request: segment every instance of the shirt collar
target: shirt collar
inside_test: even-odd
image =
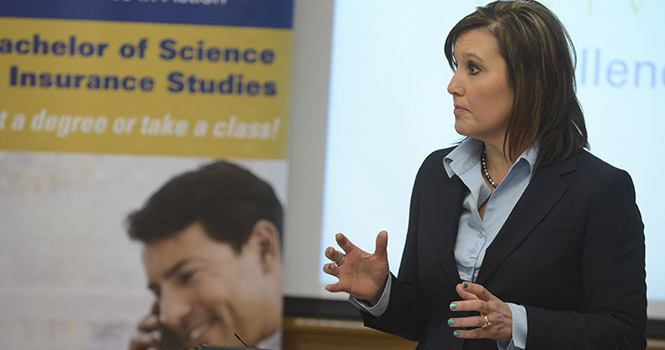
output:
[[[452,151],[443,159],[443,165],[447,175],[451,178],[455,175],[460,176],[471,169],[480,162],[480,155],[483,145],[482,141],[471,138],[466,138]],[[526,149],[517,159],[515,164],[519,164],[523,162],[527,163],[529,167],[529,176],[532,178],[539,149],[539,141],[537,140],[534,144]]]

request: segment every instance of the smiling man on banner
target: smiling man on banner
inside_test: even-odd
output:
[[[174,177],[149,198],[143,208],[130,214],[127,221],[129,236],[144,243],[143,258],[149,287],[156,297],[150,314],[139,322],[137,332],[131,339],[130,350],[155,348],[164,349],[191,349],[200,344],[240,346],[239,337],[250,346],[266,349],[281,349],[281,330],[283,305],[282,290],[281,239],[283,209],[271,186],[247,170],[227,162],[216,162]]]

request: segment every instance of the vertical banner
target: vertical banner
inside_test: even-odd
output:
[[[128,238],[129,217],[172,178],[222,160],[245,169],[269,185],[281,203],[285,203],[291,65],[293,0],[9,0],[0,2],[0,222],[0,338],[7,347],[67,349],[127,349],[140,319],[153,312],[165,325],[165,310],[164,290],[156,290],[150,272],[156,268],[145,256],[152,241]],[[180,348],[189,348],[196,340],[242,347],[221,332],[222,324],[234,328],[252,346],[278,348],[281,334],[281,284],[273,289],[279,300],[280,326],[262,331],[245,327],[249,321],[229,318],[223,304],[233,304],[233,289],[221,288],[215,300],[197,299],[189,304],[190,314],[177,316],[179,322],[203,322],[189,325],[187,331],[172,330]],[[242,248],[231,255],[243,257]],[[259,318],[245,311],[232,312]],[[253,293],[234,291],[246,297]],[[201,275],[202,282],[213,278]]]

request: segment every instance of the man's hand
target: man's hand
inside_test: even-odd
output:
[[[158,331],[160,327],[159,314],[159,304],[156,299],[152,306],[150,314],[147,315],[141,319],[137,326],[137,330],[132,336],[129,347],[129,350],[139,350],[156,349],[159,339]]]

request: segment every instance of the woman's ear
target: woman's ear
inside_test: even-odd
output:
[[[270,220],[261,219],[255,223],[250,238],[257,246],[259,254],[260,263],[265,273],[271,272],[274,269],[281,264],[281,255],[280,236],[278,230],[274,224]]]

